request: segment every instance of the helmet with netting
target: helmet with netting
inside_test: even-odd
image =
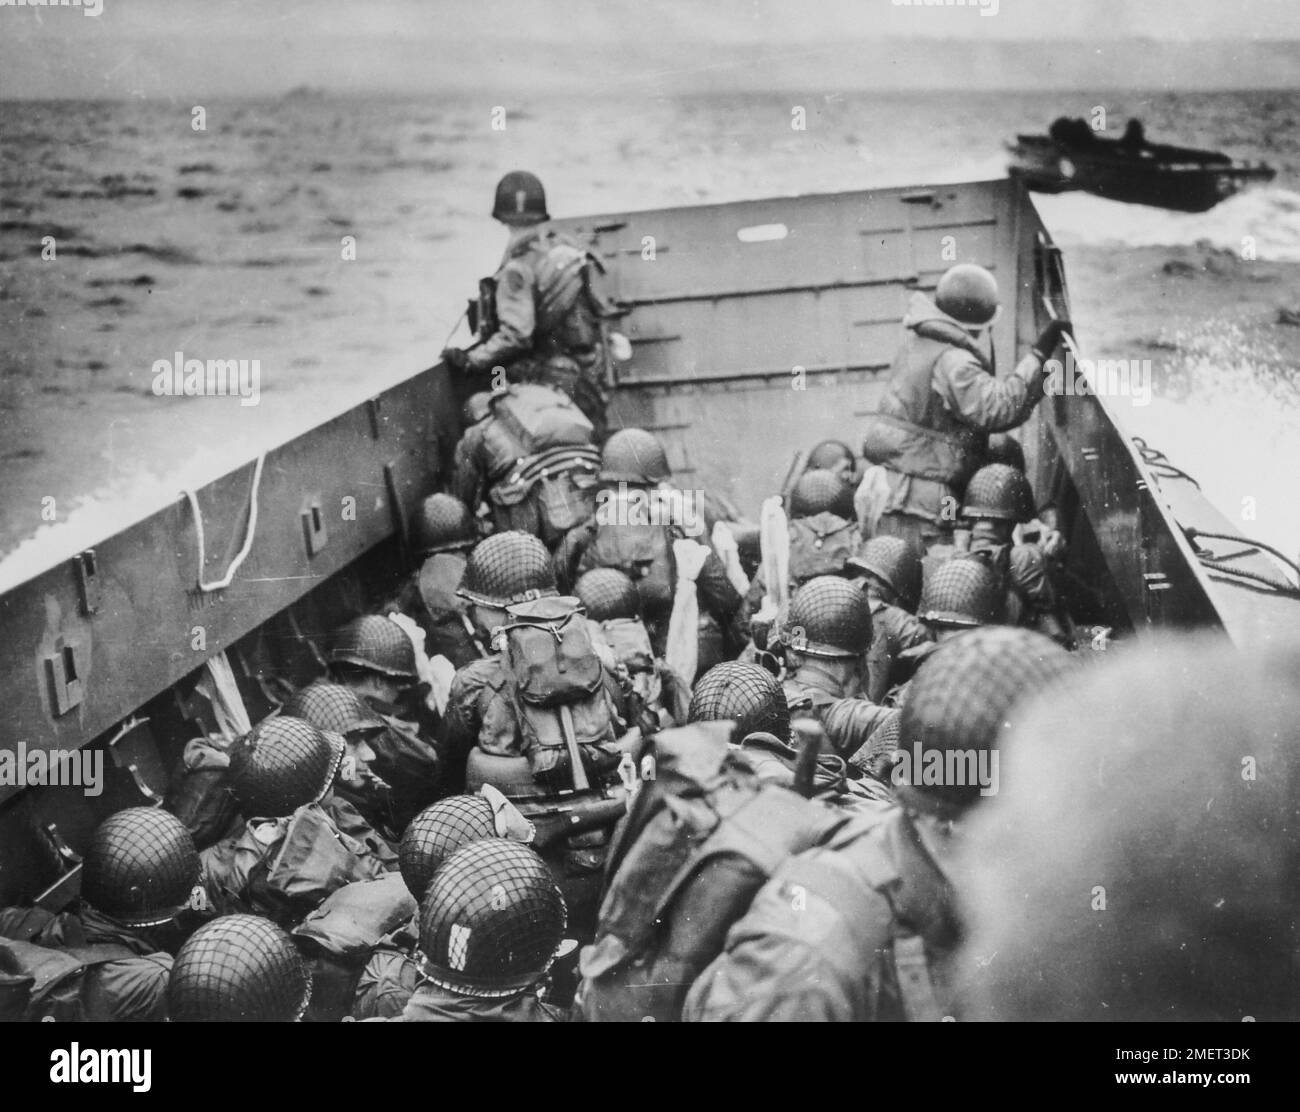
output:
[[[858,583],[838,576],[819,576],[807,581],[798,589],[790,603],[781,632],[781,641],[788,648],[807,655],[834,658],[856,657],[866,653],[872,642],[872,626],[870,604]]]
[[[460,596],[478,605],[501,608],[540,597],[558,594],[554,568],[548,550],[536,536],[519,531],[505,531],[488,536],[470,552],[458,592]]]
[[[399,850],[399,867],[407,888],[417,901],[423,897],[434,874],[448,856],[461,847],[472,842],[497,836],[494,809],[484,796],[476,794],[462,794],[448,797],[424,809],[411,821],[403,835]]]
[[[769,733],[788,743],[790,736],[790,715],[786,697],[780,682],[762,666],[745,662],[731,661],[721,663],[708,670],[695,685],[688,712],[688,722],[737,720],[735,735],[738,741],[755,732]]]
[[[265,720],[232,747],[230,753],[229,786],[245,817],[287,817],[300,807],[320,800],[330,789],[345,752],[344,740],[336,734],[327,734],[306,721],[281,714]]]
[[[903,538],[890,535],[879,535],[868,540],[858,555],[849,558],[846,562],[848,569],[868,572],[883,580],[893,591],[899,604],[907,610],[914,610],[918,604],[922,581],[922,561],[913,546]]]
[[[419,935],[423,974],[437,986],[469,996],[502,997],[526,990],[544,977],[563,938],[567,920],[566,904],[548,866],[535,851],[518,842],[495,838],[472,842],[455,851],[435,873],[421,902]]]
[[[990,463],[979,469],[971,478],[967,486],[961,510],[962,516],[972,519],[984,518],[1023,523],[1032,519],[1035,511],[1032,490],[1023,472],[1005,463]]]
[[[912,681],[901,710],[899,749],[921,764],[898,790],[899,796],[921,810],[952,816],[978,799],[983,789],[995,788],[997,783],[981,784],[976,777],[981,763],[988,768],[1002,731],[1016,724],[1018,705],[1064,678],[1073,666],[1072,656],[1050,639],[1033,631],[1010,627],[991,627],[968,632],[945,643],[927,658]],[[939,783],[932,779],[937,766]]]
[[[954,557],[940,563],[927,572],[916,616],[929,624],[945,627],[975,627],[998,622],[1002,613],[1002,600],[997,576],[982,560],[965,557]]]
[[[810,517],[823,512],[829,512],[847,519],[854,518],[853,498],[854,494],[853,487],[837,474],[828,470],[808,470],[798,478],[791,493],[790,517]]]
[[[652,484],[670,478],[671,472],[664,446],[652,433],[640,428],[623,428],[611,435],[602,449],[600,480],[607,482],[622,482],[644,484]]]
[[[172,1021],[226,1022],[293,1022],[302,1016],[310,997],[312,981],[309,968],[286,931],[262,916],[239,914],[220,917],[198,929],[185,943],[175,957],[167,988],[167,1013]]]
[[[806,463],[809,470],[832,470],[845,463],[852,465],[856,462],[852,449],[845,443],[834,440],[820,441],[810,452]]]
[[[403,629],[387,617],[379,615],[366,615],[353,620],[336,631],[327,659],[331,665],[347,665],[373,672],[392,679],[416,680],[418,676],[414,646]]]
[[[411,549],[418,558],[439,552],[459,550],[471,547],[477,538],[474,518],[468,507],[459,499],[449,494],[435,493],[424,500],[417,512],[411,525]]]
[[[318,680],[295,692],[287,699],[282,708],[282,714],[288,717],[300,719],[321,730],[346,735],[355,731],[383,729],[385,725],[382,719],[372,710],[347,686],[326,681]]]
[[[575,584],[574,593],[583,605],[589,618],[596,621],[605,621],[622,618],[636,618],[640,616],[641,605],[639,592],[630,578],[620,570],[613,568],[596,568],[584,573]]]
[[[157,925],[174,919],[188,902],[200,876],[200,860],[190,833],[178,818],[166,811],[151,807],[134,807],[114,813],[96,828],[83,860],[81,895],[93,908],[126,925],[140,927]]]

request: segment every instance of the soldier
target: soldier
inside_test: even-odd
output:
[[[817,444],[808,455],[807,470],[827,470],[836,474],[846,483],[852,486],[855,478],[857,460],[848,445],[836,440],[825,440]]]
[[[258,915],[225,915],[201,927],[181,948],[172,969],[166,995],[169,1017],[173,1022],[294,1022],[302,1017],[310,997],[312,985],[309,969],[288,935],[280,927]]]
[[[641,597],[641,612],[650,632],[656,655],[665,655],[671,615],[677,597],[678,565],[676,542],[698,537],[707,540],[701,508],[681,495],[661,490],[671,475],[665,448],[652,433],[631,427],[614,433],[603,447],[596,513],[590,520],[570,531],[554,552],[558,581],[567,588],[583,573],[597,567],[615,567],[634,581]],[[686,678],[691,680],[719,661],[738,652],[746,639],[737,626],[743,600],[716,554],[707,545],[694,579],[699,612],[699,648],[695,672]]]
[[[1294,644],[1245,651],[1217,635],[1155,641],[1108,661],[1014,720],[1003,769],[1006,788],[973,816],[961,857],[973,880],[964,890],[970,927],[963,962],[971,1018],[1026,1021],[1171,1022],[1298,1021],[1296,882],[1300,848],[1296,787],[1300,782],[1300,652]]]
[[[380,610],[382,614],[402,613],[413,619],[425,633],[425,651],[431,657],[442,655],[456,669],[481,656],[483,650],[474,640],[467,605],[454,594],[463,574],[466,555],[479,538],[474,517],[464,502],[450,494],[435,493],[424,500],[411,525],[410,548],[413,556],[422,562],[418,570],[406,579],[397,595]]]
[[[592,515],[600,453],[593,445],[592,423],[565,394],[547,385],[514,384],[495,391],[488,397],[485,415],[465,431],[455,451],[455,467],[451,483],[452,493],[475,512],[487,501],[496,531],[517,530],[537,535],[552,549],[569,530]]]
[[[480,339],[468,349],[446,348],[440,358],[452,370],[482,375],[500,365],[511,382],[544,382],[563,390],[592,422],[597,444],[604,440],[608,369],[604,319],[612,314],[596,287],[603,268],[597,258],[571,238],[544,226],[550,218],[541,181],[524,170],[507,173],[497,185],[493,217],[511,229],[503,261],[493,279],[481,282],[476,324]]]
[[[639,726],[647,736],[659,730],[686,722],[691,686],[661,658],[654,655],[649,633],[641,617],[639,594],[631,580],[618,569],[596,568],[584,573],[575,584],[574,592],[599,635],[598,647],[607,666],[618,677],[628,704],[629,721]]]
[[[848,560],[858,552],[860,545],[859,533],[854,519],[853,487],[831,470],[811,469],[800,476],[791,490],[787,510],[788,542],[786,597],[810,579],[820,575],[844,574]],[[773,594],[765,580],[764,569],[772,560],[760,565],[744,601],[750,614],[758,612],[766,595]]]
[[[968,556],[956,556],[933,565],[927,572],[916,616],[929,628],[936,642],[942,642],[973,628],[999,623],[1003,614],[1003,603],[996,574],[982,561]],[[927,647],[921,644],[911,654],[923,655]]]
[[[888,494],[874,531],[906,538],[922,551],[946,540],[955,525],[958,490],[985,458],[988,434],[1017,427],[1027,419],[1045,391],[1043,366],[1070,327],[1069,322],[1052,321],[1010,376],[997,378],[980,341],[1000,310],[996,280],[985,268],[963,263],[949,269],[939,280],[934,301],[917,291],[902,322],[908,334],[893,363],[889,383],[879,411],[870,417],[863,447],[864,457],[883,468]]]
[[[228,787],[246,821],[241,830],[200,853],[206,902],[212,913],[260,912],[285,924],[295,924],[334,890],[356,879],[373,878],[397,866],[396,853],[353,807],[331,792],[347,752],[342,736],[323,732],[305,721],[281,715],[266,719],[231,748]]]
[[[969,554],[984,561],[998,577],[1006,598],[1005,612],[1008,624],[1021,624],[1041,631],[1069,648],[1074,642],[1072,622],[1060,603],[1046,554],[1038,544],[1015,543],[1015,526],[1028,523],[1034,516],[1034,496],[1024,473],[1006,464],[992,463],[977,471],[967,486],[961,512],[970,527]]]
[[[116,812],[97,827],[83,860],[80,907],[54,916],[44,910],[11,908],[0,911],[0,967],[10,973],[32,972],[36,981],[26,1010],[30,1019],[101,1021],[160,1021],[166,1018],[166,988],[173,960],[170,952],[180,941],[175,922],[191,904],[200,875],[200,860],[188,831],[174,815],[157,808],[139,807]],[[81,974],[74,993],[62,983],[81,969]]]
[[[1017,704],[1063,678],[1071,657],[1045,637],[1025,630],[992,629],[975,632],[940,648],[920,670],[900,722],[901,760],[894,773],[900,805],[882,817],[855,821],[824,845],[789,857],[778,868],[728,935],[725,952],[697,978],[682,1013],[686,1020],[878,1021],[883,1020],[938,1020],[956,1012],[954,955],[963,931],[957,908],[965,874],[954,865],[953,846],[971,808],[998,788],[999,734]]]
[[[867,654],[873,641],[872,618],[867,598],[857,584],[841,577],[823,576],[807,581],[792,598],[780,636],[789,672],[783,688],[793,717],[814,717],[824,729],[834,754],[848,761],[890,716],[890,709],[873,703],[859,693],[867,677]]]
[[[467,843],[448,857],[432,878],[420,905],[419,954],[421,981],[400,1016],[403,1022],[556,1022],[562,1017],[538,998],[564,936],[567,920],[565,901],[545,862],[531,849],[514,841],[492,838]]]
[[[530,843],[536,830],[496,789],[485,786],[479,795],[453,795],[423,810],[406,828],[399,851],[400,876],[390,874],[375,880],[361,880],[336,891],[293,932],[296,940],[313,955],[313,994],[310,1018],[337,1019],[348,1012],[356,1019],[399,1016],[419,981],[419,970],[414,954],[418,941],[418,905],[434,873],[453,851],[470,842],[495,836]]]
[[[350,688],[318,679],[289,697],[281,709],[284,716],[300,719],[322,731],[342,736],[347,746],[335,785],[336,793],[359,811],[366,820],[389,841],[400,836],[401,825],[396,821],[391,788],[371,767],[376,755],[369,741],[388,730],[385,722],[362,702]]]
[[[409,636],[396,622],[380,615],[365,615],[341,627],[335,634],[327,659],[332,680],[349,688],[385,723],[386,731],[372,735],[368,742],[375,755],[372,764],[375,773],[391,787],[394,816],[400,830],[417,812],[444,793],[436,750],[432,741],[438,721],[421,696],[424,686],[419,684],[415,648]]]
[[[921,559],[902,537],[880,536],[867,541],[859,555],[849,559],[846,570],[851,574],[860,572],[872,617],[872,643],[868,653],[868,674],[867,697],[876,703],[882,703],[891,688],[905,679],[896,664],[904,654],[934,640],[931,633],[913,614],[918,604],[922,578]]]

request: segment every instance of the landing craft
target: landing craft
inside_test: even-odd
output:
[[[80,858],[97,823],[117,809],[162,801],[186,740],[219,729],[217,706],[237,698],[254,723],[275,707],[276,679],[301,685],[321,672],[319,650],[330,631],[389,595],[412,564],[405,547],[407,516],[446,479],[458,431],[462,386],[439,364],[395,386],[62,562],[44,568],[0,597],[1,746],[104,752],[104,791],[92,799],[77,789],[0,785],[0,905],[36,902],[55,911],[77,896]],[[555,225],[587,242],[606,264],[634,357],[614,370],[612,421],[652,429],[667,445],[678,484],[724,495],[753,521],[764,497],[782,488],[792,450],[825,439],[860,442],[862,417],[879,404],[909,291],[934,289],[954,240],[964,260],[990,267],[1010,299],[991,333],[999,367],[1008,370],[1053,315],[1069,316],[1064,266],[1021,182],[998,181],[795,197],[558,220]],[[1259,546],[1243,538],[1184,475],[1129,438],[1105,395],[1046,398],[1020,433],[1034,489],[1054,500],[1067,542],[1068,603],[1079,624],[1109,627],[1117,641],[1169,627],[1214,629],[1243,647],[1282,635],[1300,623],[1300,598]],[[641,255],[646,235],[659,245],[653,263]]]

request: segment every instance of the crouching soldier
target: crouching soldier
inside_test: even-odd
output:
[[[326,734],[302,720],[281,716],[264,720],[232,749],[228,785],[246,822],[241,831],[202,852],[202,882],[209,907],[214,913],[258,912],[289,926],[297,922],[335,889],[355,880],[377,877],[398,866],[394,852],[351,806],[333,795],[334,782],[346,755],[346,744],[338,734]]]
[[[488,634],[495,653],[458,671],[449,693],[445,754],[449,767],[461,768],[471,792],[486,783],[497,787],[539,826],[562,824],[573,834],[546,855],[561,877],[576,923],[584,923],[594,907],[608,834],[624,808],[618,766],[640,759],[640,731],[627,729],[626,709],[617,678],[601,664],[578,599],[558,595],[549,554],[537,538],[515,531],[487,537],[470,555],[461,592],[471,603],[473,622]]]
[[[466,504],[450,494],[435,493],[424,500],[411,526],[410,547],[413,556],[421,562],[420,567],[407,579],[394,597],[380,609],[383,614],[402,613],[414,620],[425,635],[424,651],[431,657],[442,656],[457,669],[482,655],[484,650],[475,642],[465,603],[454,594],[464,571],[466,555],[479,538],[476,523]]]
[[[725,951],[693,982],[682,1016],[690,1021],[826,1021],[937,1020],[958,1015],[955,954],[963,933],[957,904],[966,876],[954,865],[957,833],[982,795],[996,793],[999,736],[1014,707],[1062,679],[1070,667],[1070,656],[1045,637],[1025,630],[991,629],[972,633],[937,650],[919,672],[899,725],[903,758],[894,774],[901,806],[870,822],[855,820],[822,845],[786,858],[727,936]]]
[[[645,736],[686,721],[691,685],[661,658],[655,656],[648,631],[641,617],[640,597],[633,582],[620,571],[610,568],[597,568],[582,574],[575,586],[574,593],[583,606],[592,629],[593,641],[606,666],[618,676],[627,700],[629,721],[640,728]]]
[[[535,851],[516,842],[494,838],[471,842],[455,851],[435,873],[420,904],[418,957],[421,979],[400,1017],[403,1022],[555,1022],[562,1017],[542,1002],[539,995],[565,935],[567,916],[565,901],[546,864]]]
[[[922,564],[918,555],[902,537],[875,536],[864,545],[860,554],[849,559],[847,569],[848,574],[861,576],[872,616],[872,643],[868,653],[868,681],[865,693],[874,703],[882,703],[889,690],[906,679],[898,665],[903,654],[933,640],[929,631],[914,615],[919,599],[922,580]]]
[[[641,614],[650,632],[655,654],[669,660],[677,671],[692,681],[715,663],[735,655],[746,642],[737,625],[743,600],[718,556],[706,542],[707,525],[702,507],[684,493],[666,488],[671,472],[663,443],[644,429],[624,428],[613,434],[603,446],[595,515],[569,532],[554,551],[558,584],[569,591],[582,573],[599,568],[617,568],[634,581],[641,599]],[[693,629],[697,634],[688,647],[683,643]],[[670,652],[669,637],[675,629],[677,635]]]
[[[312,1001],[305,1018],[317,1021],[336,1020],[349,1013],[356,1019],[399,1016],[417,985],[418,905],[434,873],[452,852],[470,842],[493,836],[531,842],[536,830],[497,790],[486,786],[480,795],[455,795],[422,810],[405,830],[399,853],[400,873],[354,882],[334,892],[292,932],[295,940],[311,959],[313,978]]]
[[[1022,472],[1006,464],[993,463],[978,470],[968,483],[961,512],[970,529],[969,554],[984,561],[999,578],[1006,596],[1005,615],[1008,624],[1017,624],[1038,630],[1069,648],[1074,644],[1073,624],[1061,603],[1053,579],[1052,566],[1042,546],[1015,542],[1015,526],[1027,524],[1034,516],[1034,502],[1030,484]]]
[[[869,602],[858,584],[842,577],[824,576],[810,580],[794,595],[779,636],[789,672],[783,688],[793,717],[814,717],[824,729],[833,753],[847,761],[870,740],[872,734],[890,717],[890,709],[873,703],[860,692],[867,679],[867,654],[874,638]]]
[[[199,928],[181,949],[172,968],[166,994],[169,1017],[173,1022],[295,1022],[303,1016],[312,990],[310,971],[285,931],[261,916],[236,914],[223,916]]]
[[[160,809],[141,807],[119,811],[98,826],[83,860],[80,908],[56,916],[37,908],[0,910],[0,971],[16,979],[21,1003],[7,1000],[7,1016],[14,1019],[103,1022],[114,1021],[160,1021],[166,1018],[166,989],[173,961],[170,951],[181,941],[175,925],[179,916],[201,898],[199,858],[189,833],[178,818]]]
[[[331,679],[351,689],[383,722],[387,729],[368,738],[375,755],[371,763],[374,773],[390,786],[395,818],[399,830],[421,809],[444,793],[434,740],[438,722],[422,696],[428,688],[420,684],[414,645],[404,630],[394,621],[379,615],[365,615],[347,624],[335,633],[328,657]]]

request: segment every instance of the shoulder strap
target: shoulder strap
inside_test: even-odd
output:
[[[531,455],[533,450],[533,438],[513,411],[511,403],[513,396],[507,392],[494,397],[491,404],[493,416],[500,420],[505,427],[519,444],[524,456]]]

